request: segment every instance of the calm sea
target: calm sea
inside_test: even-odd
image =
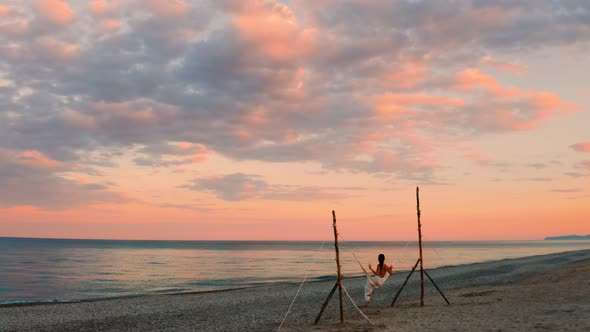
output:
[[[147,294],[190,292],[233,288],[267,283],[288,282],[301,282],[307,274],[308,280],[331,278],[336,274],[333,241],[288,242],[248,241],[142,241],[0,238],[0,303],[9,303],[47,301],[65,301]],[[584,249],[590,249],[590,241],[495,241],[491,242],[424,242],[424,265],[429,268]],[[384,253],[387,261],[398,270],[410,270],[418,257],[418,247],[416,242],[341,242],[341,256],[344,274],[350,276],[363,274],[354,256],[365,265],[369,263],[376,264],[378,253]]]

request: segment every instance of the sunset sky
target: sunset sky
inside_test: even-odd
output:
[[[244,0],[186,1],[174,0],[66,1],[56,0],[0,0],[0,236],[139,239],[183,239],[319,240],[332,238],[331,209],[335,210],[344,240],[411,240],[416,238],[415,187],[420,186],[424,239],[434,240],[541,239],[547,235],[590,234],[590,1],[516,0],[512,1]]]

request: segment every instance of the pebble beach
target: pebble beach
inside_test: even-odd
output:
[[[41,303],[0,305],[0,331],[277,331],[280,325],[280,331],[356,331],[477,330],[531,330],[590,331],[590,249],[569,252],[439,268],[427,270],[452,304],[447,305],[431,283],[426,282],[425,307],[419,307],[419,274],[415,273],[402,292],[394,307],[390,306],[393,297],[407,276],[408,271],[399,271],[382,287],[376,290],[372,303],[363,310],[371,322],[362,317],[347,298],[344,302],[345,322],[340,324],[337,294],[333,297],[319,323],[314,326],[313,321],[336,280],[330,280],[301,283],[274,284],[220,291],[142,296],[71,303]],[[342,282],[357,304],[363,303],[364,277],[348,278]]]

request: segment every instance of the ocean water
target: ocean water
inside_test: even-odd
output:
[[[148,294],[206,291],[242,287],[268,283],[301,282],[306,275],[308,280],[334,278],[336,273],[335,254],[332,240],[299,242],[281,241],[147,241],[0,238],[0,303],[38,302],[45,301],[71,301]],[[479,241],[475,242],[424,242],[424,266],[430,269],[438,267],[585,249],[590,249],[590,241]],[[393,264],[395,270],[410,270],[419,256],[417,241],[403,242],[340,242],[340,249],[344,276],[356,276],[364,274],[356,259],[366,266],[369,262],[376,266],[378,253],[385,253],[387,263]]]

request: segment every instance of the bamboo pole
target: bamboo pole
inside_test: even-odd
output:
[[[336,224],[336,219],[335,212],[336,211],[332,210],[333,222],[333,226],[335,242],[334,241],[336,256],[337,269],[338,277],[337,281],[339,293],[340,313],[340,319],[341,323],[344,322],[343,298],[342,281],[342,275],[339,255],[338,234]]]
[[[417,210],[418,233],[419,237],[419,252],[420,258],[419,256],[420,266],[421,291],[420,302],[420,306],[424,306],[424,280],[423,257],[422,239],[421,228],[421,223],[420,219],[421,215],[419,197],[419,187],[416,187]]]
[[[420,260],[418,259],[402,285],[399,290],[396,294],[391,304],[391,307],[393,307],[395,303],[402,291],[406,285],[410,277],[411,277],[415,270]]]

